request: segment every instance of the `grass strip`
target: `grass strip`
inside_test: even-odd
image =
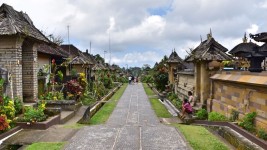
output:
[[[156,98],[149,98],[149,100],[151,104],[152,108],[155,112],[157,116],[157,117],[164,118],[168,118],[172,117],[172,116],[164,105]],[[155,94],[148,85],[143,83],[144,89],[145,91],[148,96],[152,96],[155,95]]]
[[[34,143],[30,145],[27,147],[26,146],[26,150],[59,150],[63,148],[65,144],[65,142],[37,142],[39,143]]]
[[[205,128],[201,126],[185,125],[178,124],[174,124],[174,126],[178,128],[182,133],[190,144],[193,149],[198,150],[228,150],[229,148],[214,135],[211,133]]]
[[[102,124],[106,122],[116,106],[118,101],[124,92],[127,86],[127,84],[123,84],[119,90],[115,93],[107,103],[106,102],[104,106],[102,106],[102,108],[91,118],[90,123],[90,125],[93,125]]]

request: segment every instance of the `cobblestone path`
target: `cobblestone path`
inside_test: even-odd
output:
[[[128,85],[125,91],[112,114],[106,124],[101,125],[91,126],[85,127],[75,134],[68,144],[65,148],[67,150],[72,150],[76,149],[83,150],[151,150],[184,150],[188,149],[186,143],[182,138],[174,127],[164,125],[160,123],[154,112],[151,108],[148,98],[141,83],[133,85]]]

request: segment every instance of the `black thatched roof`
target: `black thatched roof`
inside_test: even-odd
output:
[[[29,16],[25,13],[14,10],[13,7],[10,6],[6,4],[2,4],[0,7],[0,35],[16,35],[20,34],[24,36],[30,37],[38,40],[46,42],[50,42],[33,24],[33,23]]]
[[[260,52],[267,52],[267,43],[266,43],[262,45],[259,49]]]
[[[167,61],[167,63],[183,63],[183,61],[178,55],[175,50],[173,51],[172,52]]]
[[[211,37],[206,40],[200,43],[200,45],[194,49],[191,53],[185,60],[185,61],[190,62],[197,61],[208,60],[206,61],[216,60],[220,61],[227,60],[232,60],[233,58],[227,54],[225,52],[229,51],[223,46],[216,41],[215,41],[213,37]]]
[[[255,35],[251,34],[250,33],[250,37],[256,41],[259,42],[267,42],[267,32],[261,32],[263,33],[253,34]]]
[[[68,57],[68,53],[65,52],[61,47],[56,45],[53,45],[49,44],[51,45],[45,44],[39,44],[37,48],[37,51],[42,53],[56,56],[64,57]]]
[[[244,43],[241,43],[235,46],[229,53],[235,56],[239,56],[244,57],[249,53],[251,53],[253,51],[258,51],[256,50],[260,47],[256,44],[251,42],[247,43],[243,42]]]

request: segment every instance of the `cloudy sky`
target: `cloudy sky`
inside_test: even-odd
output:
[[[67,28],[69,24],[70,42],[82,51],[89,49],[91,40],[91,53],[95,54],[99,54],[104,58],[104,51],[108,51],[105,54],[106,61],[120,65],[121,67],[132,66],[137,66],[141,67],[145,64],[153,65],[162,59],[164,55],[169,56],[172,50],[175,49],[180,57],[184,58],[188,49],[196,47],[200,42],[200,35],[205,41],[207,33],[212,29],[213,38],[230,50],[237,44],[242,42],[242,38],[245,32],[250,33],[267,32],[267,0],[204,0],[0,0],[0,4],[5,3],[12,6],[15,10],[26,12],[31,18],[37,28],[45,32],[46,35],[53,34],[57,36],[61,36],[66,44],[68,43]]]

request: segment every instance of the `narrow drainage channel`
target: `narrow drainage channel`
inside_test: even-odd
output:
[[[10,137],[16,134],[22,130],[23,129],[21,129],[17,131],[12,134],[11,134],[8,136],[0,140],[0,150],[5,149],[12,150],[16,150],[23,146],[24,145],[2,145],[3,141],[4,141]]]

